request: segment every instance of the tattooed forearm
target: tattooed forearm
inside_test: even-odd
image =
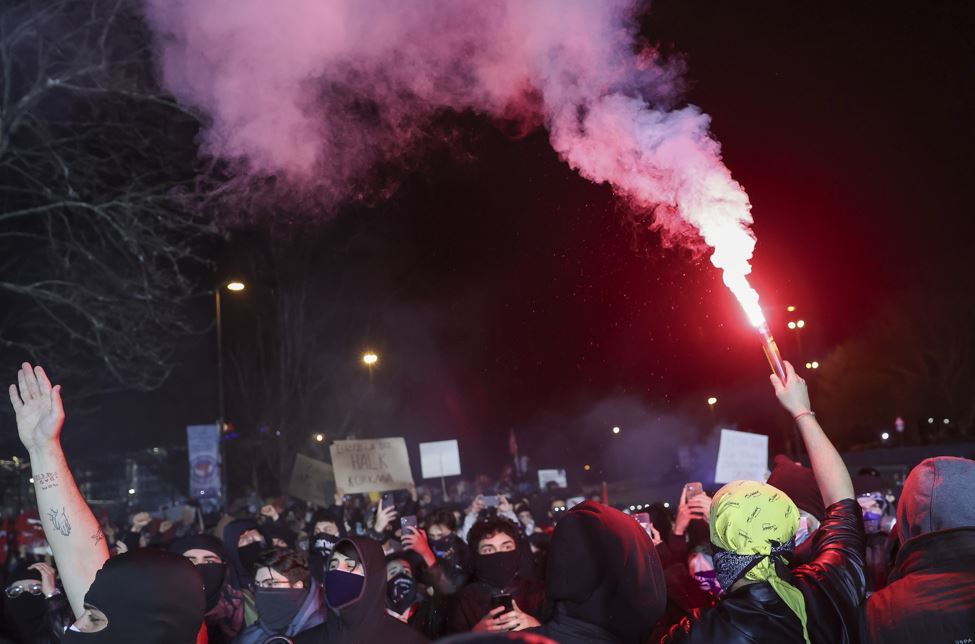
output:
[[[58,472],[47,472],[45,473],[41,473],[34,475],[34,482],[36,487],[41,490],[46,490],[58,487]]]
[[[48,511],[48,517],[52,524],[53,528],[59,532],[63,536],[69,536],[71,532],[71,527],[66,515],[65,509],[63,506],[60,511],[56,509],[52,509]]]

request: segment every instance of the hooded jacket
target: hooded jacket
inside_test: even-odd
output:
[[[666,590],[663,570],[652,540],[634,519],[609,506],[589,501],[576,506],[562,517],[555,528],[547,565],[546,588],[547,598],[557,606],[553,620],[533,631],[564,644],[607,642],[620,643],[640,643],[647,639],[665,608]]]
[[[966,642],[975,637],[975,504],[971,499],[975,484],[975,460],[951,457],[940,457],[926,460],[913,469],[905,482],[898,510],[895,530],[901,545],[887,586],[870,597],[861,616],[861,638],[863,642]]]
[[[117,644],[195,644],[202,625],[205,605],[204,586],[202,578],[186,558],[174,553],[149,549],[142,549],[107,560],[97,574],[85,597],[85,602],[95,606],[106,614],[109,624],[102,630],[95,633],[83,633],[68,630],[62,638],[62,642],[83,644],[88,641]]]
[[[810,538],[811,563],[794,568],[792,584],[802,592],[808,617],[808,631],[812,644],[848,644],[858,640],[856,629],[857,613],[865,595],[864,554],[864,528],[859,504],[854,499],[847,499],[828,506],[822,526]],[[747,644],[762,642],[803,642],[803,632],[801,622],[766,581],[729,589],[713,609],[705,611],[694,611],[694,615],[673,627],[664,642]]]
[[[421,644],[429,641],[411,627],[386,613],[386,571],[385,558],[380,544],[371,539],[363,537],[351,537],[340,541],[337,548],[343,543],[350,542],[357,551],[364,570],[364,583],[359,598],[338,609],[326,604],[327,612],[325,623],[297,635],[294,639],[295,644],[365,644],[378,643]]]
[[[247,570],[241,561],[237,546],[240,536],[245,532],[252,529],[261,531],[258,523],[251,519],[237,519],[229,523],[224,527],[223,536],[223,541],[227,549],[228,556],[225,560],[233,572],[233,581],[238,589],[246,589],[254,582],[253,570]],[[270,545],[266,537],[265,544]]]
[[[219,599],[216,604],[206,612],[205,617],[209,644],[225,644],[240,633],[244,626],[244,596],[235,572],[230,563],[230,553],[224,542],[212,535],[202,534],[189,536],[178,540],[169,547],[171,551],[181,555],[192,549],[201,549],[208,550],[219,556],[226,566],[226,571]]]

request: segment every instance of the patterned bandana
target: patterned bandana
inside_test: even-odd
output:
[[[790,583],[791,577],[784,559],[795,549],[794,539],[798,529],[800,518],[798,509],[786,494],[772,486],[754,481],[736,481],[726,485],[715,495],[711,509],[711,541],[718,549],[713,558],[720,586],[727,591],[740,579],[756,582],[766,582],[797,616],[802,624],[805,641],[809,643],[805,602],[801,592]]]

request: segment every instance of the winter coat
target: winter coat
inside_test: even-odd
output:
[[[864,643],[924,642],[930,644],[975,642],[975,504],[971,499],[975,484],[975,461],[959,458],[941,457],[926,460],[912,470],[905,483],[899,506],[895,530],[901,543],[887,586],[870,597],[861,616],[861,638]]]
[[[367,644],[378,643],[421,644],[429,641],[414,629],[386,613],[386,566],[382,548],[376,541],[363,537],[352,537],[340,541],[336,548],[347,542],[351,543],[357,551],[365,573],[364,586],[360,598],[338,609],[328,606],[325,623],[299,634],[293,638],[295,644]]]
[[[262,644],[268,639],[275,635],[282,635],[291,638],[300,633],[323,623],[326,617],[324,601],[324,594],[319,584],[313,584],[309,590],[303,603],[286,629],[282,632],[276,632],[269,628],[260,620],[245,629],[233,640],[233,644]]]
[[[858,641],[857,614],[865,594],[864,552],[865,534],[860,506],[854,499],[847,499],[828,506],[823,523],[810,539],[811,563],[794,568],[792,583],[803,593],[808,619],[808,631],[812,644],[845,644]],[[694,616],[673,627],[664,642],[743,644],[762,642],[803,642],[802,626],[798,618],[766,582],[748,584],[726,592],[715,607],[707,611],[694,611]]]

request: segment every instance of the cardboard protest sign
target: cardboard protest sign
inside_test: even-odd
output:
[[[539,486],[541,490],[545,489],[548,482],[555,481],[559,488],[564,488],[568,487],[567,482],[566,470],[562,469],[539,469],[538,474]]]
[[[768,468],[768,436],[732,430],[722,429],[715,471],[715,483],[726,483],[738,480],[753,480],[762,481],[766,480]]]
[[[406,444],[404,438],[385,438],[381,439],[335,441],[330,448],[335,477],[336,486],[346,494],[377,492],[407,488],[413,485],[413,481]]]
[[[289,486],[289,495],[323,507],[330,507],[334,501],[335,487],[333,467],[327,463],[306,456],[302,454],[297,454],[293,468]]]
[[[461,474],[461,470],[458,441],[454,440],[438,441],[419,444],[421,464],[421,475],[423,479],[427,479],[451,476],[457,476]]]

